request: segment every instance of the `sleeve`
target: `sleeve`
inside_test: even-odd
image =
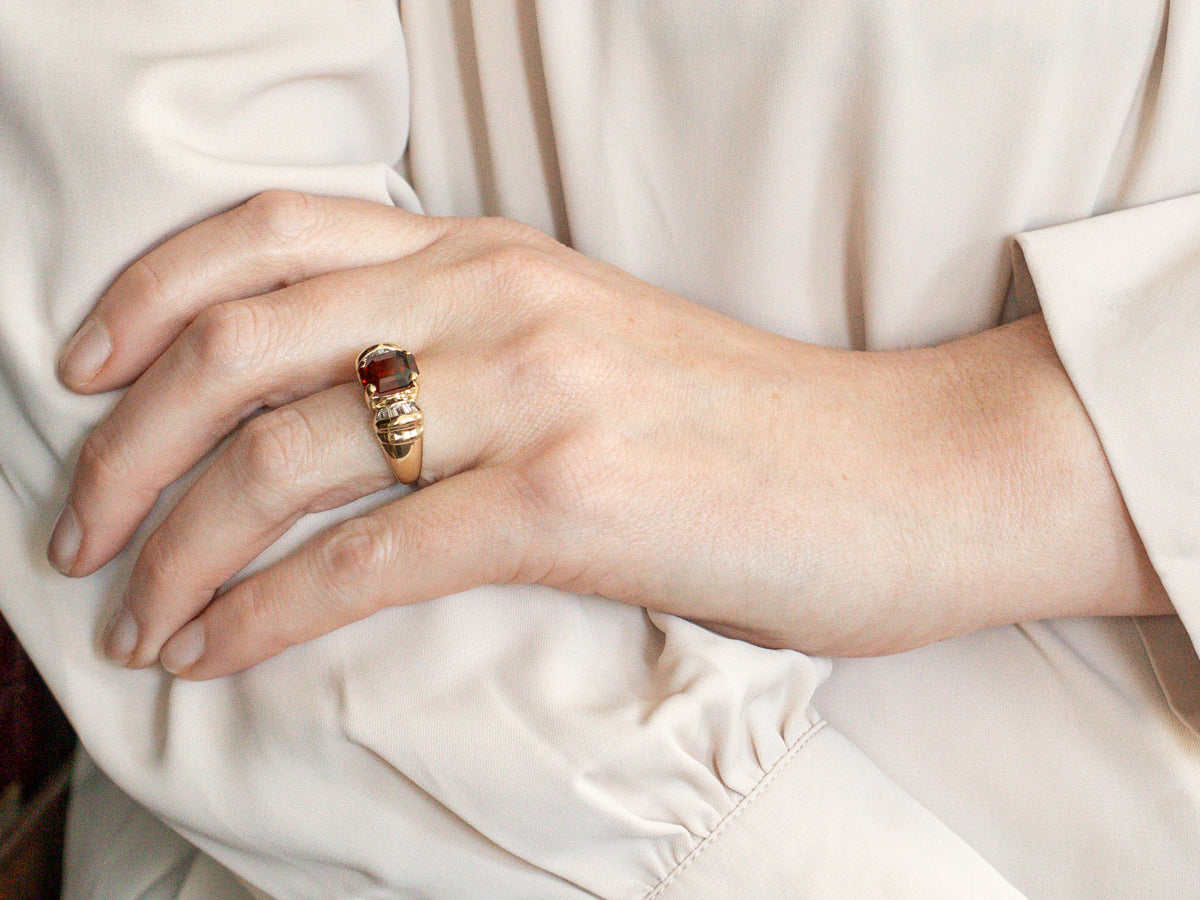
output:
[[[79,897],[231,897],[228,872],[272,897],[535,897],[553,900],[748,896],[782,896],[802,882],[821,895],[1014,896],[1014,891],[981,856],[822,721],[809,702],[830,668],[827,661],[720,637],[693,624],[613,602],[526,586],[490,586],[440,601],[389,610],[290,650],[237,676],[200,683],[177,681],[155,667],[131,672],[108,664],[96,651],[97,626],[112,614],[146,527],[120,557],[86,579],[64,579],[45,562],[45,544],[81,440],[117,398],[72,396],[54,379],[54,354],[109,280],[166,234],[271,187],[416,205],[416,196],[393,170],[409,132],[407,64],[395,0],[157,0],[153,3],[0,4],[0,315],[0,609],[63,706],[103,779],[81,766],[75,786],[111,796],[74,816],[73,840],[97,867],[68,881]],[[276,559],[316,532],[395,493],[302,520],[258,562]],[[148,527],[159,521],[187,481],[165,492]],[[148,867],[178,886],[167,894],[150,890]],[[189,843],[212,858],[186,870]]]
[[[1188,195],[1018,235],[1014,249],[1015,279],[1036,293],[1058,353],[1096,429],[1137,530],[1179,616],[1140,622],[1140,629],[1161,682],[1176,712],[1194,728],[1200,727],[1200,664],[1194,648],[1200,643],[1200,195]]]

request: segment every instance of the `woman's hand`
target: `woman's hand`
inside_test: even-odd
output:
[[[160,659],[169,670],[197,679],[227,674],[392,604],[411,603],[491,582],[538,582],[681,614],[762,643],[837,654],[887,653],[989,624],[1063,612],[1146,611],[1163,602],[1087,421],[1037,320],[935,350],[867,355],[819,348],[757,331],[574,252],[533,230],[507,221],[428,218],[366,202],[270,192],[181,233],[133,264],[108,290],[63,356],[61,376],[79,392],[131,387],[83,445],[68,504],[51,541],[51,559],[76,577],[97,570],[127,543],[162,491],[233,431],[233,438],[145,543],[105,647],[115,659],[135,667]],[[353,372],[357,353],[381,340],[405,346],[418,358],[426,424],[422,489],[324,533],[283,561],[216,595],[218,589],[304,513],[338,506],[392,483]],[[1080,573],[1081,547],[1094,571]]]

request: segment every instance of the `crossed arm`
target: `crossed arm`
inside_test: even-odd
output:
[[[74,577],[96,571],[128,542],[161,491],[232,433],[232,438],[143,547],[126,596],[105,640],[108,654],[131,667],[155,663],[192,679],[225,675],[391,604],[412,603],[490,582],[538,582],[676,613],[754,642],[837,656],[895,652],[986,626],[1054,616],[1169,612],[1170,605],[1137,536],[1093,430],[1038,315],[936,348],[870,353],[816,347],[759,331],[653,287],[510,221],[434,219],[363,201],[269,192],[174,236],[133,265],[110,287],[62,355],[60,376],[74,390],[90,393],[130,386],[112,414],[88,437],[49,551],[55,566]],[[362,347],[383,340],[403,344],[419,359],[426,421],[424,487],[328,531],[288,558],[228,588],[225,584],[303,513],[336,506],[388,486],[392,475],[373,438],[352,365]]]

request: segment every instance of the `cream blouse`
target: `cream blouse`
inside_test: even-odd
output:
[[[92,759],[78,769],[67,896],[290,897],[686,898],[816,896],[1179,896],[1200,883],[1200,780],[1200,667],[1185,628],[1200,635],[1200,149],[1200,3],[1024,0],[746,0],[403,1],[365,0],[1,3],[0,7],[0,318],[0,605],[73,720]],[[227,680],[195,684],[109,666],[96,651],[96,632],[122,588],[132,551],[90,578],[72,582],[51,571],[42,552],[80,441],[114,399],[73,397],[54,381],[53,355],[110,278],[166,234],[271,186],[366,197],[441,214],[500,214],[522,219],[658,285],[774,332],[813,342],[870,350],[941,343],[1041,307],[1180,619],[1072,620],[999,628],[886,659],[831,662],[721,638],[678,618],[535,587],[492,587],[372,617]],[[395,492],[298,524],[259,565],[330,523]]]

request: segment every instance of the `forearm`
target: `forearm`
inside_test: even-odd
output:
[[[753,602],[702,611],[699,617],[718,630],[754,641],[833,655],[870,655],[895,652],[988,626],[1060,616],[1170,613],[1171,606],[1138,538],[1093,427],[1052,347],[1042,316],[1035,316],[933,348],[858,354],[797,346],[788,432],[772,441],[791,496],[762,499],[775,513],[765,540],[776,541],[776,581]],[[814,554],[814,539],[826,548]]]

